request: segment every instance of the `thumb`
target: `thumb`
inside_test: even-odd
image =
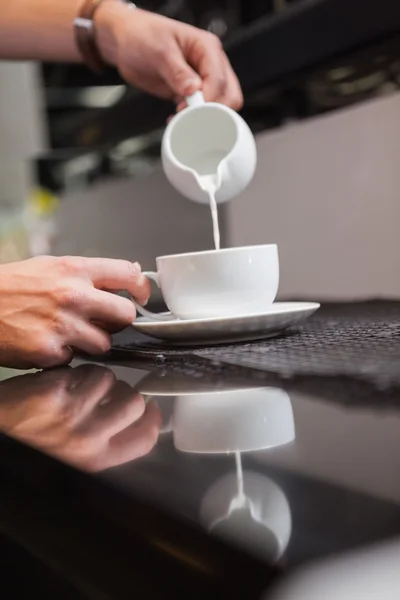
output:
[[[176,45],[173,49],[168,51],[165,55],[165,61],[161,68],[161,75],[174,96],[181,97],[189,96],[202,88],[202,81],[200,77],[186,61],[178,45]]]

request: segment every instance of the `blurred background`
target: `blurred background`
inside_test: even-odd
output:
[[[144,0],[140,6],[209,30],[221,37],[243,87],[245,99],[243,114],[258,138],[258,168],[253,183],[243,195],[220,208],[223,244],[227,246],[274,242],[279,244],[282,277],[280,295],[287,298],[322,299],[400,296],[400,3],[392,0],[231,0]],[[156,255],[212,248],[212,227],[208,208],[180,197],[166,180],[159,162],[160,142],[166,119],[174,110],[171,104],[147,96],[126,85],[113,70],[100,77],[77,65],[4,63],[0,64],[0,261],[4,262],[40,253],[94,255],[140,260],[143,268],[152,268]]]

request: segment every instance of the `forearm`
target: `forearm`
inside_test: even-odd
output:
[[[0,59],[21,60],[29,59],[59,62],[81,62],[81,57],[76,45],[73,22],[84,0],[0,0]],[[109,45],[107,27],[102,27],[101,35],[104,39],[104,44]],[[105,6],[101,10],[106,15],[111,6]],[[107,0],[103,5],[110,5]]]
[[[0,0],[0,58],[21,60],[30,59],[57,61],[80,61],[81,59],[75,43],[73,21],[77,14],[83,0],[11,0]]]

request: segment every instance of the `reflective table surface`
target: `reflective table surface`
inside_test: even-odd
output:
[[[277,581],[304,567],[396,538],[400,533],[400,397],[392,390],[390,404],[387,400],[388,388],[375,386],[373,401],[336,402],[323,377],[315,381],[312,390],[298,382],[210,358],[186,356],[173,363],[121,355],[102,364],[75,360],[71,367],[36,373],[14,374],[0,381],[0,475],[2,480],[0,540],[11,558],[16,552],[16,564],[24,565],[23,552],[39,564],[25,572],[49,571],[44,579],[61,578],[59,598],[125,598],[138,591],[150,597],[199,595],[257,598],[273,589]],[[341,389],[358,390],[353,381],[340,378]]]

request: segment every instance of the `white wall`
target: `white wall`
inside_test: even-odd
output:
[[[46,134],[42,106],[42,96],[38,66],[34,63],[6,62],[0,62],[0,207],[16,207],[23,206],[26,201],[33,182],[30,160],[46,147]]]
[[[228,238],[231,245],[278,242],[281,262],[281,295],[319,299],[373,296],[400,296],[400,93],[382,99],[258,136],[259,163],[255,178],[249,189],[229,206]]]
[[[44,149],[46,144],[46,135],[42,111],[43,101],[38,65],[32,62],[28,63],[18,62],[0,62],[0,156],[2,161],[6,158],[25,158],[34,156],[40,151]]]
[[[37,65],[33,63],[0,62],[0,262],[7,262],[29,257],[29,235],[24,217],[27,204],[34,183],[34,172],[32,167],[31,158],[44,149],[46,143],[45,126],[43,115],[39,71]]]

